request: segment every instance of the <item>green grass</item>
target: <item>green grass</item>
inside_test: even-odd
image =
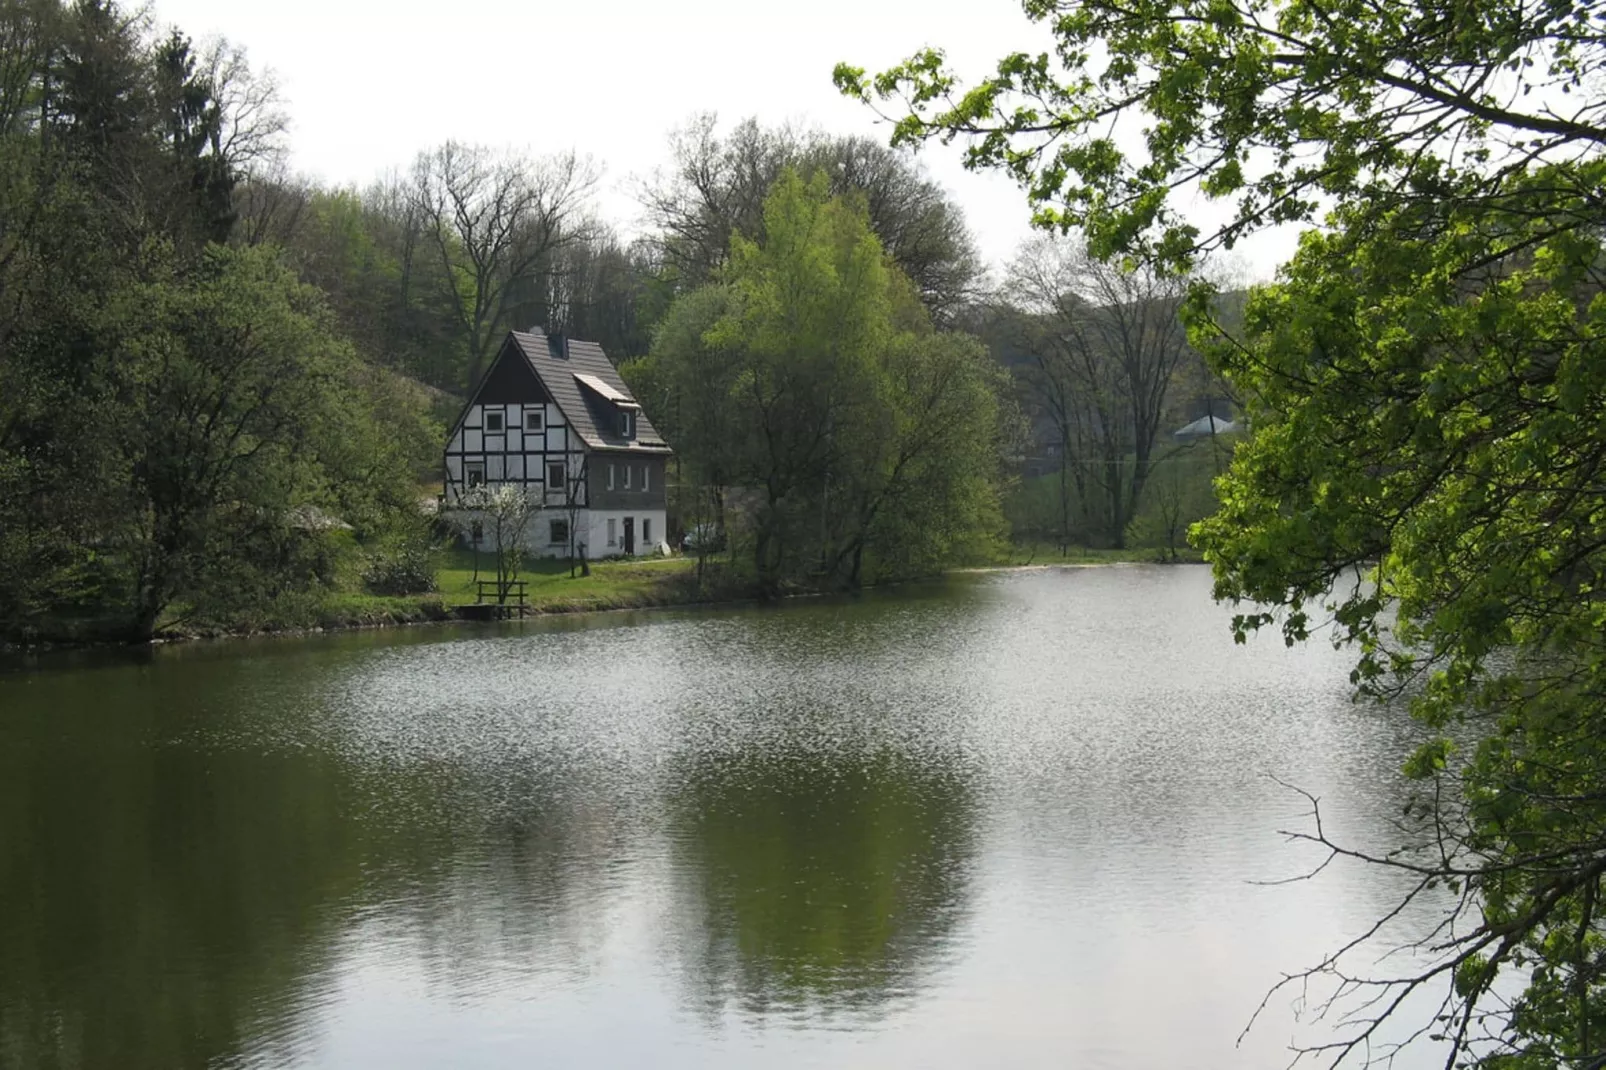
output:
[[[567,561],[545,558],[524,560],[517,577],[525,581],[529,607],[538,612],[553,612],[637,607],[672,604],[691,600],[688,581],[695,564],[694,558],[672,557],[591,562],[590,576],[571,575]],[[446,554],[437,573],[438,597],[449,606],[475,602],[477,590],[474,580],[474,554],[468,550],[454,549]],[[481,553],[479,574],[482,579],[495,579],[494,554]]]

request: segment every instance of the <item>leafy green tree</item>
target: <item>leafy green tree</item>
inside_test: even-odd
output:
[[[367,538],[417,511],[412,481],[438,439],[419,389],[359,360],[341,339],[319,293],[297,282],[269,242],[234,250],[220,244],[237,228],[237,186],[272,162],[282,127],[271,80],[253,76],[240,51],[221,44],[196,50],[180,32],[156,38],[147,16],[104,1],[6,0],[0,3],[0,362],[0,630],[10,637],[106,630],[142,638],[175,615],[221,615],[314,588],[334,578],[330,531],[345,525]]]
[[[898,140],[967,137],[969,164],[1003,169],[1023,183],[1042,225],[1081,227],[1098,255],[1137,254],[1176,267],[1267,224],[1320,221],[1276,283],[1250,293],[1240,335],[1224,336],[1202,297],[1194,302],[1195,336],[1241,397],[1252,427],[1220,486],[1221,512],[1194,530],[1216,569],[1218,596],[1248,603],[1238,633],[1275,625],[1294,643],[1327,624],[1359,653],[1355,679],[1362,691],[1405,703],[1436,733],[1405,769],[1426,782],[1404,849],[1371,860],[1406,872],[1412,901],[1450,889],[1449,915],[1423,935],[1408,968],[1377,967],[1369,933],[1294,981],[1326,978],[1362,1001],[1324,1050],[1338,1057],[1374,1052],[1384,1024],[1418,989],[1443,994],[1429,1031],[1448,1047],[1445,1063],[1545,1069],[1606,1065],[1606,931],[1600,904],[1606,857],[1606,615],[1606,519],[1601,489],[1606,477],[1606,96],[1606,13],[1601,4],[1382,5],[1308,0],[1056,4],[1032,0],[1027,13],[1052,24],[1055,54],[1006,56],[995,75],[964,91],[934,51],[874,78],[840,66],[838,84],[860,98],[901,101]],[[1174,192],[1191,187],[1228,204],[1224,222],[1210,230],[1189,217]],[[1337,855],[1355,855],[1318,827],[1311,835]]]
[[[896,144],[965,138],[967,167],[1004,171],[1022,184],[1040,225],[1083,229],[1096,257],[1138,250],[1173,265],[1267,225],[1315,220],[1336,201],[1382,205],[1475,196],[1544,156],[1591,155],[1606,137],[1606,110],[1600,96],[1602,33],[1600,4],[1535,5],[1499,0],[1466,7],[1419,5],[1386,8],[1359,0],[1152,0],[1135,4],[1098,0],[1063,9],[1055,0],[1025,0],[1029,18],[1050,24],[1055,51],[1001,58],[995,73],[966,90],[939,50],[927,49],[873,78],[849,64],[838,64],[834,80],[850,97],[896,105]],[[1225,223],[1203,228],[1175,194],[1191,188],[1229,204]],[[1580,172],[1556,173],[1581,192]]]
[[[389,506],[405,503],[410,472],[372,429],[372,416],[354,385],[358,365],[350,349],[333,334],[319,294],[299,282],[267,251],[214,248],[194,278],[166,276],[132,289],[112,312],[127,333],[115,352],[120,384],[136,402],[118,414],[117,458],[126,468],[128,497],[117,541],[127,558],[133,584],[130,629],[135,636],[149,637],[172,602],[231,572],[260,540],[276,534],[292,538],[297,506],[317,506],[356,520],[390,495]]]
[[[1390,997],[1443,978],[1454,978],[1447,1033],[1456,1048],[1501,1067],[1594,1066],[1606,1044],[1606,943],[1597,903],[1606,862],[1606,602],[1606,518],[1600,491],[1606,472],[1606,261],[1598,228],[1580,228],[1581,199],[1553,200],[1555,188],[1542,171],[1511,189],[1505,206],[1407,207],[1380,220],[1356,220],[1334,235],[1310,235],[1278,285],[1254,293],[1247,308],[1247,352],[1218,344],[1215,355],[1248,392],[1254,436],[1242,445],[1221,485],[1222,510],[1194,533],[1217,567],[1219,597],[1262,604],[1237,618],[1240,632],[1277,623],[1290,642],[1303,639],[1325,618],[1361,653],[1355,676],[1363,691],[1389,698],[1404,696],[1427,725],[1447,735],[1426,745],[1407,768],[1410,775],[1447,784],[1423,794],[1452,801],[1420,811],[1415,854],[1385,860],[1413,875],[1413,898],[1444,882],[1457,892],[1455,935],[1437,943],[1422,972],[1369,978]],[[1459,759],[1447,740],[1460,720],[1471,719],[1479,742]]]
[[[999,419],[996,371],[977,342],[933,331],[913,289],[886,257],[861,208],[830,195],[823,175],[806,182],[788,170],[766,201],[763,243],[733,237],[730,263],[718,285],[680,298],[658,332],[651,358],[633,373],[683,457],[683,471],[704,482],[722,522],[726,490],[740,488],[754,571],[766,589],[790,582],[860,584],[871,573],[881,578],[933,568],[975,550],[999,525],[996,485]]]
[[[701,562],[709,555],[714,534],[727,531],[727,498],[741,477],[743,459],[731,449],[740,413],[732,401],[743,362],[739,353],[709,342],[707,333],[728,313],[733,299],[729,290],[713,285],[692,291],[675,300],[657,327],[650,355],[621,367],[621,373],[654,418],[655,424],[675,445],[674,463],[680,476],[670,488],[677,500],[672,503],[685,530],[701,534],[695,545]]]

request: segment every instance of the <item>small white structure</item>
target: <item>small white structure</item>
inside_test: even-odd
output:
[[[584,556],[590,559],[667,552],[666,461],[672,452],[647,419],[599,345],[533,329],[510,333],[451,429],[445,451],[443,510],[456,514],[472,545],[488,548],[488,533],[476,528],[474,514],[461,509],[463,494],[474,485],[516,484],[540,501],[541,511],[524,531],[526,550],[543,556]]]
[[[1240,428],[1238,424],[1232,421],[1216,417],[1212,413],[1191,422],[1173,432],[1173,438],[1180,440],[1187,440],[1214,435],[1230,434],[1238,432]]]

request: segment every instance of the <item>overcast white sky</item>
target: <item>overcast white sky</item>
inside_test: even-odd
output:
[[[448,138],[547,151],[575,148],[605,165],[599,212],[628,234],[640,215],[630,184],[666,160],[666,134],[700,111],[716,111],[725,126],[752,114],[768,125],[789,120],[884,138],[889,134],[868,109],[839,97],[829,77],[838,60],[879,70],[927,44],[942,47],[960,70],[977,77],[1009,50],[1043,48],[1048,36],[1023,15],[1018,0],[816,0],[802,7],[749,0],[607,0],[431,0],[154,0],[158,25],[176,25],[197,39],[220,34],[247,48],[253,67],[274,70],[289,107],[294,168],[328,182],[361,185]],[[959,149],[933,145],[921,154],[930,171],[955,193],[988,260],[1001,264],[1029,233],[1024,196],[1002,176],[969,174],[958,165]],[[1264,276],[1289,250],[1286,237],[1240,248],[1253,275]]]

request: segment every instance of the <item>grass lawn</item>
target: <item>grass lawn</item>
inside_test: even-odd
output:
[[[695,559],[679,557],[651,558],[591,562],[591,576],[571,575],[567,561],[546,558],[526,559],[521,565],[518,578],[527,582],[528,605],[539,611],[622,608],[668,604],[686,599],[677,595],[677,581],[687,576],[695,566]],[[474,553],[455,548],[447,553],[437,573],[438,597],[449,606],[476,602]],[[479,578],[495,580],[494,553],[479,554]]]

